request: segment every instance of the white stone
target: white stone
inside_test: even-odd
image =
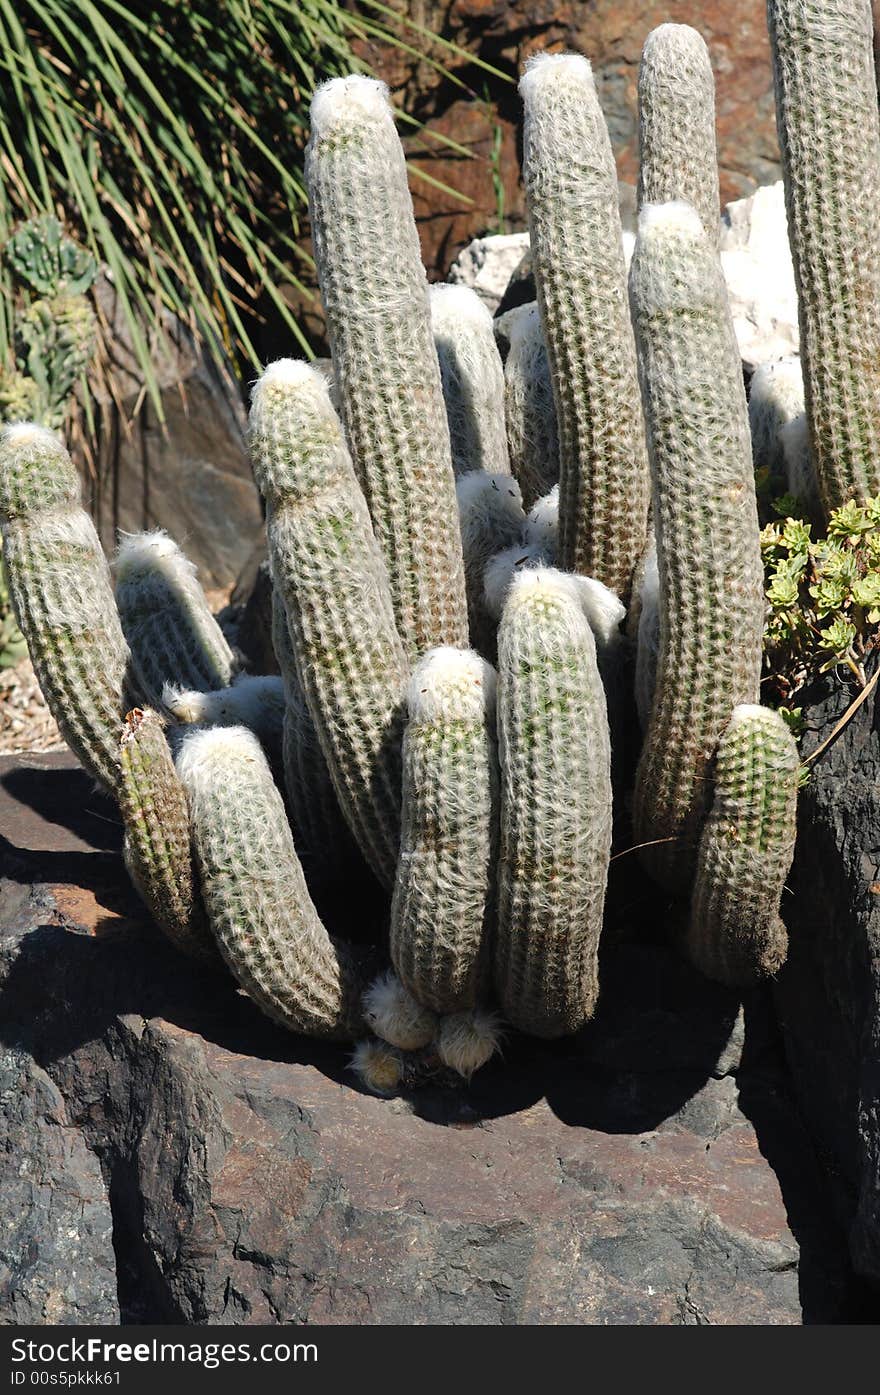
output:
[[[744,365],[751,371],[760,363],[799,352],[799,340],[796,287],[789,245],[782,181],[775,184],[759,187],[753,195],[727,205],[723,213],[720,250],[734,324]]]
[[[447,279],[450,283],[469,286],[479,295],[493,315],[510,281],[529,248],[528,232],[504,235],[494,235],[473,239],[459,254],[451,266]]]

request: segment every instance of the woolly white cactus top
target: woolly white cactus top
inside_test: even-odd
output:
[[[804,410],[804,390],[802,369],[799,356],[791,355],[760,364],[756,369],[751,381],[749,399],[753,410],[766,403],[777,407],[788,417],[793,417]]]
[[[435,334],[444,332],[463,322],[481,327],[493,334],[493,322],[488,307],[476,292],[469,286],[447,283],[434,283],[429,288],[432,324]]]
[[[494,526],[499,517],[508,517],[513,523],[522,524],[522,499],[519,485],[512,475],[502,473],[490,474],[482,470],[473,470],[459,477],[456,483],[456,492],[462,536],[466,551],[470,535],[481,532],[486,525]]]
[[[415,723],[432,723],[438,721],[478,722],[494,711],[496,690],[496,671],[474,651],[442,646],[429,651],[416,665],[409,684],[408,701],[410,717]]]
[[[386,122],[392,119],[387,86],[383,81],[354,74],[334,78],[320,85],[315,91],[310,108],[312,138],[320,140],[346,126]]]
[[[326,372],[304,360],[282,358],[268,365],[252,389],[252,409],[259,411],[267,393],[275,388],[286,389],[296,389],[299,394],[312,396],[316,403],[330,401]]]
[[[704,235],[704,228],[699,215],[693,206],[681,200],[675,200],[664,203],[645,203],[639,213],[638,236],[644,243],[670,236],[698,239]]]
[[[243,760],[265,765],[265,758],[257,737],[244,726],[217,726],[206,728],[194,728],[183,732],[176,746],[175,763],[180,778],[188,788],[199,779],[200,772],[216,768],[223,768],[227,762]]]
[[[57,447],[60,439],[57,433],[36,423],[28,421],[23,421],[2,426],[0,433],[0,445],[17,446],[22,446],[34,443],[41,443],[47,446]]]
[[[580,55],[572,53],[555,54],[537,53],[528,60],[519,84],[520,96],[527,102],[539,95],[542,88],[549,84],[564,83],[571,86],[595,86],[592,67],[588,59]]]

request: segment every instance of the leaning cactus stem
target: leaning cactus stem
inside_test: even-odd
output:
[[[442,1014],[474,1007],[488,966],[488,935],[497,845],[497,777],[494,735],[495,673],[475,652],[442,648],[430,651],[414,670],[409,689],[409,717],[403,748],[402,836],[391,915],[390,946],[393,963],[403,983],[421,1003]]]
[[[880,208],[874,191],[880,186],[880,121],[872,49],[872,5],[865,0],[768,0],[768,20],[773,56],[778,131],[782,157],[789,234],[797,287],[806,408],[819,491],[827,515],[853,497],[861,502],[880,492]]]
[[[350,946],[330,939],[311,901],[290,832],[283,803],[256,737],[243,727],[195,729],[182,735],[176,756],[177,769],[188,796],[194,849],[209,923],[224,960],[244,990],[268,1016],[297,1033],[350,1040],[362,1027],[361,996],[366,981],[364,969]]]
[[[522,1030],[547,1038],[574,1032],[592,1016],[598,993],[597,960],[611,843],[612,805],[608,719],[592,631],[584,613],[576,578],[542,568],[518,573],[511,583],[499,631],[498,731],[501,772],[501,844],[498,871],[498,908],[494,956],[495,982],[504,1016]]]
[[[654,700],[636,780],[633,827],[648,871],[671,891],[690,891],[699,835],[708,804],[710,764],[733,706],[758,699],[764,614],[763,575],[747,413],[740,358],[718,257],[694,208],[682,203],[643,207],[630,281],[634,320],[639,335],[651,457],[660,584],[660,648]]]
[[[123,536],[115,561],[117,603],[124,631],[131,650],[133,670],[142,689],[156,706],[160,705],[166,683],[185,689],[205,690],[227,688],[232,681],[234,662],[230,647],[212,614],[196,575],[195,567],[169,535],[160,530]]]
[[[186,796],[176,772],[161,719],[155,711],[135,709],[127,715],[120,745],[121,778],[118,788],[119,804],[125,826],[124,857],[131,879],[157,925],[177,948],[194,960],[219,965],[217,949],[207,925],[191,854],[189,817]]]
[[[585,58],[569,55],[536,55],[519,83],[525,110],[523,173],[529,208],[532,253],[554,389],[560,441],[560,566],[599,579],[626,602],[647,532],[649,478],[633,332],[626,304],[626,279],[615,164],[590,65]]]
[[[283,359],[268,368],[254,390],[249,426],[254,475],[268,505],[268,535],[274,582],[285,609],[298,677],[312,716],[342,810],[375,874],[387,887],[393,884],[399,843],[400,755],[408,665],[394,622],[386,570],[323,377],[303,363]]]
[[[80,486],[71,458],[55,434],[27,422],[5,428],[0,435],[0,519],[3,536],[3,554],[13,606],[46,702],[65,740],[86,769],[112,793],[119,785],[119,725],[128,702],[124,696],[130,655],[119,623],[108,566],[92,521],[79,504]]]
[[[384,84],[361,76],[332,79],[317,90],[311,105],[311,137],[305,158],[315,253],[347,438],[387,566],[397,626],[410,659],[437,644],[467,644],[466,600],[460,542],[455,524],[454,479],[439,367],[431,330],[428,290],[407,181],[406,166]]]
[[[690,959],[707,976],[735,986],[745,986],[776,973],[786,958],[787,936],[779,914],[781,896],[794,854],[798,781],[800,763],[796,743],[780,714],[760,706],[738,705],[719,744],[715,773],[715,798],[701,837],[687,946]]]
[[[504,372],[494,333],[491,315],[479,296],[470,287],[440,283],[430,286],[431,323],[439,362],[450,437],[454,472],[457,477],[479,469],[491,474],[510,474],[504,407]]]

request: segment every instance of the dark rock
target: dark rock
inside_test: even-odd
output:
[[[85,471],[85,494],[107,551],[115,548],[117,530],[133,531],[164,527],[198,567],[203,586],[224,587],[234,582],[262,528],[261,508],[249,461],[245,437],[245,415],[240,390],[229,371],[194,346],[184,331],[171,325],[168,339],[155,349],[154,366],[165,416],[163,427],[148,397],[112,287],[101,280],[95,289],[103,314],[113,327],[113,379],[123,412],[113,398],[99,399],[99,454],[94,471]],[[129,430],[125,419],[142,403]]]
[[[272,1026],[225,978],[185,964],[143,919],[121,869],[115,813],[67,758],[42,756],[0,763],[0,826],[4,831],[0,1021],[2,1033],[99,1161],[112,1216],[122,1321],[384,1323],[783,1323],[838,1319],[848,1312],[842,1255],[805,1134],[788,1093],[765,996],[746,1003],[702,980],[662,948],[617,940],[604,955],[599,1017],[578,1039],[545,1045],[511,1035],[502,1058],[461,1091],[432,1087],[390,1102],[361,1093],[347,1069],[346,1051],[294,1037]],[[39,1216],[30,1235],[35,1252],[54,1241]]]
[[[840,1214],[849,1229],[851,1254],[858,1273],[880,1284],[880,708],[873,694],[855,713],[839,735],[813,764],[810,782],[801,794],[796,857],[783,910],[790,936],[788,961],[779,982],[777,996],[786,1050],[805,1115],[820,1146]],[[807,710],[810,730],[803,747],[808,756],[830,735],[857,693],[830,676]]]

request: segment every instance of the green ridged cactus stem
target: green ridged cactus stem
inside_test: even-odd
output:
[[[634,570],[643,551],[647,534],[649,477],[634,338],[626,301],[626,278],[615,164],[590,65],[582,56],[536,55],[519,83],[525,111],[523,172],[539,303],[552,376],[560,442],[560,503],[559,552],[561,568],[596,578],[627,602]]]
[[[185,792],[177,775],[161,717],[152,709],[133,709],[126,717],[120,744],[121,775],[117,794],[125,826],[124,859],[131,879],[158,927],[179,950],[196,961],[219,965],[218,952],[205,917],[191,852],[189,811]]]
[[[520,485],[525,505],[529,507],[558,483],[559,475],[559,440],[552,380],[546,346],[537,303],[532,302],[509,314],[509,348],[504,367],[506,417],[511,469]]]
[[[504,404],[504,372],[489,311],[475,291],[466,286],[438,283],[429,288],[432,329],[438,357],[450,436],[453,468],[457,478],[477,469],[492,474],[510,474]]]
[[[498,733],[501,774],[501,841],[498,871],[498,906],[494,954],[494,978],[503,1014],[514,1025],[539,1037],[553,1037],[577,1031],[592,1015],[598,994],[597,953],[602,923],[612,830],[611,754],[605,695],[597,666],[596,647],[576,578],[546,568],[518,572],[510,585],[499,632]]]
[[[164,686],[169,683],[183,689],[212,690],[229,687],[235,670],[232,650],[215,619],[196,576],[195,566],[163,530],[124,535],[115,558],[116,598],[123,629],[131,651],[132,668],[140,687],[155,707],[161,705]]]
[[[298,675],[343,812],[377,878],[388,887],[393,886],[399,842],[401,785],[400,758],[408,664],[395,626],[386,569],[324,379],[303,362],[284,359],[268,367],[254,390],[250,419],[250,442],[255,477],[268,506],[268,537],[274,583],[284,605]]]
[[[871,0],[768,0],[768,22],[773,56],[777,119],[785,187],[788,228],[798,293],[800,338],[807,415],[819,492],[827,515],[851,497],[861,501],[880,492],[880,207],[875,193],[880,185],[880,124],[872,49],[873,29]]]
[[[467,587],[470,637],[473,647],[490,658],[494,653],[496,623],[486,610],[484,590],[484,577],[487,563],[495,554],[517,544],[521,537],[526,522],[518,482],[509,474],[491,475],[481,471],[473,471],[459,478],[456,489]]]
[[[243,989],[269,1017],[293,1031],[307,1035],[350,1040],[363,1030],[361,995],[368,980],[365,966],[350,944],[330,939],[312,903],[294,846],[282,799],[256,737],[244,727],[220,727],[185,731],[176,751],[176,766],[188,797],[193,844],[209,924],[224,960]]]
[[[660,646],[654,700],[636,780],[633,831],[647,870],[670,891],[689,893],[699,837],[710,792],[709,777],[717,743],[735,705],[758,700],[765,602],[748,419],[739,354],[718,257],[695,210],[685,203],[643,206],[630,281],[632,307],[640,344],[652,468],[660,586]]]
[[[130,656],[116,609],[109,569],[92,521],[80,506],[80,486],[74,465],[58,437],[49,430],[25,423],[7,427],[0,434],[0,515],[3,537],[3,555],[12,603],[46,701],[68,745],[90,774],[112,793],[119,784],[119,728],[130,697],[125,690]]]
[[[800,762],[795,740],[778,712],[758,706],[738,705],[719,744],[715,769],[714,800],[701,837],[687,945],[690,960],[709,977],[734,986],[746,986],[776,973],[786,959],[787,935],[779,914],[781,896],[794,854],[798,781]]]
[[[415,668],[409,687],[409,719],[403,743],[402,837],[391,914],[390,946],[392,961],[401,980],[419,1002],[443,1015],[475,1007],[488,969],[488,937],[497,845],[497,760],[494,737],[495,671],[474,652],[440,648],[429,652]]]
[[[404,158],[384,84],[363,76],[332,79],[317,90],[311,104],[311,135],[306,160],[314,249],[347,439],[386,563],[398,630],[411,660],[438,644],[467,645],[467,618],[463,563],[456,521],[451,451],[438,362],[432,334],[427,282],[421,259]]]
[[[682,201],[690,204],[698,211],[709,239],[717,245],[720,232],[720,199],[715,128],[715,85],[709,53],[701,34],[687,24],[663,23],[648,35],[643,50],[639,73],[640,166],[637,204]]]

